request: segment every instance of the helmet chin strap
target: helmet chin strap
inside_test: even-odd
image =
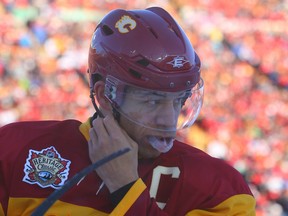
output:
[[[90,97],[93,105],[96,111],[96,112],[93,116],[91,120],[92,121],[98,116],[102,118],[104,118],[105,117],[101,111],[100,110],[95,101],[95,95],[93,91],[94,90],[90,90]],[[115,119],[119,122],[120,118],[120,114],[113,106],[113,115]]]
[[[116,121],[119,123],[120,119],[120,114],[113,106],[113,115]]]
[[[100,116],[98,117],[104,118],[104,115],[103,114],[98,107],[95,101],[95,95],[92,89],[90,91],[90,97],[93,105],[96,111],[96,113]]]

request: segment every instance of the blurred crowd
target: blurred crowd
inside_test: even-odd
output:
[[[93,0],[89,1],[79,0],[0,0],[0,126],[16,121],[48,119],[59,119],[76,118],[83,122],[94,112],[90,102],[87,78],[87,55],[91,35],[98,21],[108,11],[115,8],[143,8],[156,5],[166,8],[184,28],[202,61],[202,75],[205,82],[205,95],[204,104],[199,118],[193,127],[179,132],[179,139],[206,151],[211,155],[226,160],[244,175],[257,201],[257,216],[288,216],[288,27],[288,0],[236,0],[232,1],[220,0],[173,0],[169,1],[161,0]]]

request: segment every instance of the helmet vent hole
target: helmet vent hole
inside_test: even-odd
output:
[[[138,60],[137,63],[145,67],[147,67],[149,65],[149,61],[148,60],[143,58],[143,59]]]
[[[177,36],[177,37],[181,38],[180,37],[177,31],[171,26],[167,27],[171,30],[170,31],[174,32]]]
[[[130,74],[134,77],[138,79],[141,79],[142,75],[138,72],[130,68],[129,71]]]
[[[149,27],[148,29],[153,35],[156,39],[158,39],[158,35],[156,33],[153,29]]]
[[[112,35],[114,33],[112,29],[106,25],[102,26],[102,32],[107,36]]]

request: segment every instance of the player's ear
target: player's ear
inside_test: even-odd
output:
[[[106,98],[104,93],[105,91],[105,83],[102,81],[97,81],[94,85],[94,91],[96,99],[97,102],[99,107],[105,116],[107,113],[107,112],[111,113],[112,112],[112,108],[111,104],[107,98]]]

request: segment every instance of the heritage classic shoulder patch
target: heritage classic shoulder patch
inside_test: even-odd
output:
[[[23,181],[30,184],[37,184],[43,188],[51,187],[55,189],[59,189],[64,184],[68,177],[69,172],[69,168],[71,161],[62,158],[55,148],[52,146],[41,151],[29,150],[29,154],[24,167],[24,171],[25,175]]]

